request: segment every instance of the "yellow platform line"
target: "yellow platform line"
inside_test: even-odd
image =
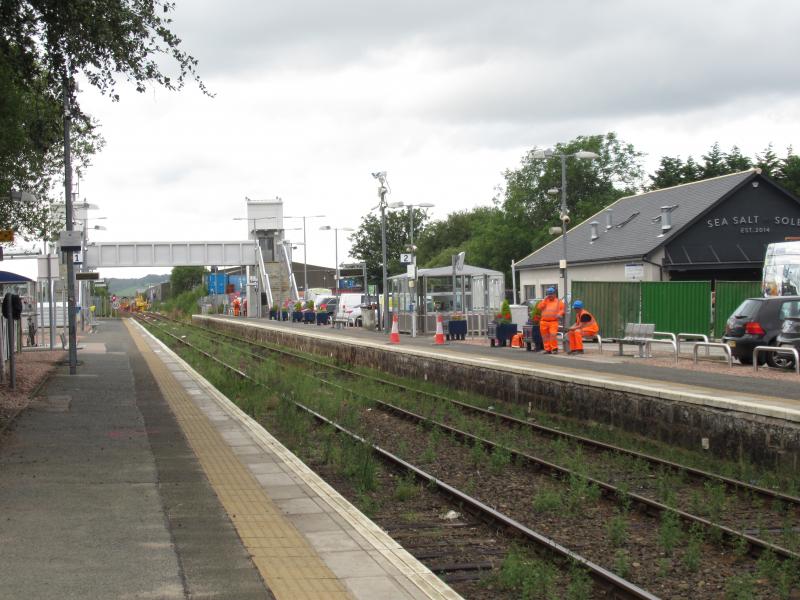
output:
[[[140,333],[124,320],[127,328],[152,373],[212,486],[235,527],[243,543],[251,555],[253,562],[278,600],[342,600],[351,598],[342,584],[293,525],[285,518],[200,409],[196,407],[188,393],[142,338]]]

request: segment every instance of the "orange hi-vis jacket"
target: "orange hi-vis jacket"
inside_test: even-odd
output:
[[[565,310],[564,302],[560,299],[555,297],[545,297],[538,306],[541,306],[541,321],[554,321],[564,316]]]
[[[593,315],[588,311],[584,309],[576,310],[576,325],[583,335],[589,337],[597,334],[599,330],[599,326]]]

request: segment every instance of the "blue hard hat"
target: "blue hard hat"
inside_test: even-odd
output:
[[[584,307],[584,303],[580,300],[576,300],[573,304],[573,308],[576,310],[579,310],[583,308]]]
[[[554,287],[549,287],[548,289],[547,287],[546,294],[548,295],[557,293]]]

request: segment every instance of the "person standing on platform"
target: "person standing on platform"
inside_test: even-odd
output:
[[[573,309],[575,310],[576,320],[575,324],[571,326],[568,332],[568,336],[570,349],[569,354],[583,354],[583,337],[590,338],[596,336],[599,331],[599,325],[591,313],[584,309],[584,303],[580,300],[576,300],[573,304]]]
[[[565,306],[563,301],[557,297],[555,288],[551,287],[546,290],[547,295],[540,304],[542,309],[541,316],[540,328],[544,349],[547,354],[554,354],[558,353],[558,342],[557,337],[559,322],[564,317],[565,311]]]
[[[542,304],[540,300],[531,308],[530,317],[531,324],[533,325],[532,333],[533,349],[535,352],[539,352],[543,350],[543,344],[540,325],[541,324]]]

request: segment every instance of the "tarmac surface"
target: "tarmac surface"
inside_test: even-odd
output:
[[[38,397],[0,441],[0,599],[174,598],[201,597],[256,599],[273,598],[214,493],[151,374],[120,321],[104,324],[79,355],[81,362],[76,375],[69,376],[66,365],[58,368]]]
[[[326,600],[457,600],[461,597],[321,479],[260,426],[139,325],[131,320],[105,320],[81,342],[77,374],[71,375],[63,364],[46,382],[30,405],[0,437],[0,599],[177,599],[182,598]]]

